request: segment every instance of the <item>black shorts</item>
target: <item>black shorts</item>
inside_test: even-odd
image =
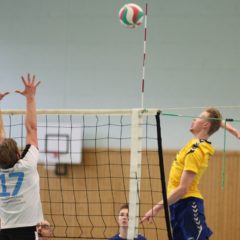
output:
[[[29,227],[25,227],[15,228],[1,229],[0,232],[0,240],[36,240],[36,226],[33,226]]]

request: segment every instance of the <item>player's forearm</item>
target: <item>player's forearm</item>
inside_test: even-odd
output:
[[[25,103],[27,104],[26,109],[26,117],[25,124],[27,131],[37,130],[37,125],[36,108],[36,103],[35,96],[28,96],[26,99],[27,102]]]
[[[145,214],[141,221],[142,222],[146,220],[147,220],[151,222],[154,217],[159,213],[162,208],[163,210],[164,203],[163,205],[163,200],[161,200],[151,209]],[[180,199],[185,195],[186,191],[184,187],[179,187],[171,193],[168,197],[168,205],[170,205],[176,202]]]
[[[232,134],[236,137],[238,137],[239,133],[238,130],[233,127],[228,123],[226,125],[226,129]]]
[[[224,128],[233,135],[238,138],[240,137],[240,132],[229,123],[228,122],[224,123],[226,122],[224,121],[221,122],[221,127]]]
[[[175,189],[168,197],[168,205],[171,205],[175,203],[179,200],[187,193],[187,189],[182,187],[179,187]]]
[[[185,195],[187,191],[186,189],[182,187],[179,187],[177,188],[169,195],[167,199],[168,203],[169,206],[173,204],[179,200]],[[159,212],[163,207],[163,200],[160,201],[155,205],[153,210],[157,212]]]
[[[5,137],[5,133],[3,121],[2,112],[0,108],[0,143]]]
[[[1,108],[0,109],[0,143],[5,137],[5,132],[3,120]],[[4,92],[6,93],[0,93],[0,101],[7,95],[10,93],[8,92]]]

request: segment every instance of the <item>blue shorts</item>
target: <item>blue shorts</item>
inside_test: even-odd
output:
[[[212,231],[208,227],[205,221],[204,208],[203,200],[198,198],[192,197],[188,197],[190,198],[183,199],[170,206],[171,223],[173,236],[173,240],[206,240],[212,235]]]

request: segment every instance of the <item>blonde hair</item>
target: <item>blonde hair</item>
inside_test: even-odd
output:
[[[222,119],[221,121],[222,116],[219,110],[213,107],[210,107],[205,110],[209,115],[208,116],[208,117],[211,124],[210,129],[209,127],[208,135],[210,136],[214,133],[220,128]]]

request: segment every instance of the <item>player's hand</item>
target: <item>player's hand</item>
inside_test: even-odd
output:
[[[1,93],[0,91],[0,100],[2,100],[5,96],[9,94],[9,92]]]
[[[145,221],[149,221],[147,222],[152,223],[154,220],[154,218],[158,213],[161,209],[162,208],[162,204],[158,204],[156,205],[151,209],[147,212],[146,212],[144,216],[141,220],[140,223],[143,223]]]
[[[36,81],[35,76],[35,75],[32,76],[32,78],[28,72],[27,78],[24,78],[24,76],[21,76],[22,81],[25,87],[25,89],[23,91],[17,90],[15,92],[20,94],[26,97],[30,97],[35,96],[37,86],[40,84],[40,81]]]
[[[140,223],[142,223],[146,221],[149,221],[147,222],[152,223],[153,221],[153,216],[154,218],[153,214],[154,216],[153,211],[153,209],[150,209],[144,216],[141,220]]]

